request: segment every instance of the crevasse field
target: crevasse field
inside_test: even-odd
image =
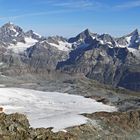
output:
[[[47,128],[49,127],[53,127],[53,131],[55,132],[59,131],[63,131],[65,128],[83,124],[87,122],[88,119],[80,114],[85,113],[91,113],[103,111],[110,112],[118,110],[113,106],[105,105],[96,101],[92,99],[85,98],[81,96],[71,95],[65,93],[51,92],[45,92],[33,90],[17,88],[8,88],[2,87],[4,88],[0,88],[0,106],[4,107],[4,112],[9,114],[10,113],[16,113],[14,112],[22,113],[26,114],[28,119],[31,126],[32,127],[36,128],[43,127]]]

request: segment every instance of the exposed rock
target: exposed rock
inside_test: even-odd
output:
[[[49,127],[48,129],[42,128],[34,129],[29,127],[29,123],[25,115],[17,114],[19,113],[7,115],[3,113],[1,114],[0,115],[0,139],[3,140],[76,140],[74,136],[72,134],[63,132],[53,133]]]
[[[46,128],[48,129],[42,128],[34,129],[29,127],[29,123],[26,117],[26,116],[19,114],[12,114],[8,115],[4,114],[5,113],[0,114],[0,136],[1,140],[53,140],[95,140],[102,139],[106,140],[111,139],[128,139],[132,140],[136,139],[140,137],[140,111],[138,110],[139,111],[123,112],[113,112],[115,113],[100,112],[92,114],[85,114],[86,117],[90,118],[89,122],[86,124],[80,126],[76,126],[71,128],[67,128],[67,132],[59,132],[55,133],[51,132],[52,128]]]
[[[4,109],[2,108],[4,107],[0,107],[0,113],[2,113]]]
[[[131,140],[138,139],[140,136],[140,111],[138,110],[139,111],[123,112],[113,112],[115,113],[100,112],[92,114],[86,115],[85,116],[90,118],[91,120],[89,123],[89,125],[86,124],[86,125],[81,126],[71,129],[72,132],[76,131],[76,135],[81,138],[79,139],[81,140],[85,140],[86,138],[86,137],[90,140],[95,140],[102,139],[106,140],[111,139],[123,139],[121,140],[127,139]],[[94,121],[92,120],[96,120],[96,124]]]

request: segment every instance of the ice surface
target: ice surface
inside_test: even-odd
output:
[[[10,113],[12,113],[17,112],[26,114],[32,127],[38,128],[40,127],[44,127],[46,128],[51,127],[55,128],[53,130],[54,132],[61,131],[68,127],[84,124],[87,122],[87,118],[79,114],[86,113],[90,113],[104,111],[110,112],[118,110],[113,106],[105,105],[96,101],[92,99],[85,98],[81,96],[74,95],[70,95],[65,93],[51,92],[45,92],[26,89],[14,88],[7,88],[3,87],[5,88],[0,88],[0,106],[2,106],[3,107],[5,112],[9,114]]]

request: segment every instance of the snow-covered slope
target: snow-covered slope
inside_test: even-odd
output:
[[[19,53],[23,53],[26,49],[34,45],[39,41],[30,37],[25,37],[25,43],[21,42],[17,42],[17,44],[10,44],[8,47],[8,49],[12,50],[13,52],[19,54]]]
[[[72,44],[67,41],[67,39],[60,36],[51,36],[53,37],[48,37],[47,40],[45,40],[49,45],[57,48],[58,50],[68,52],[72,50]]]
[[[9,23],[4,24],[0,29],[0,41],[4,43],[5,44],[5,48],[9,51],[9,50],[15,53],[22,53],[28,48],[34,45],[35,45],[35,43],[39,42],[39,41],[44,39],[43,37],[31,30],[27,32],[25,32],[18,26],[14,25],[14,24],[9,22]]]
[[[51,92],[45,92],[26,89],[12,88],[0,88],[0,106],[2,106],[3,107],[5,112],[8,113],[12,113],[16,112],[25,113],[27,116],[32,127],[43,127],[47,128],[50,127],[54,127],[53,132],[64,130],[62,129],[69,127],[83,124],[87,122],[87,118],[79,114],[86,113],[90,113],[104,111],[110,112],[118,110],[115,107],[96,102],[96,101],[91,99],[85,98],[81,96],[71,95],[65,93]]]
[[[71,44],[65,41],[66,42],[60,41],[58,41],[58,44],[52,43],[48,43],[52,46],[53,46],[62,51],[67,51],[71,50]]]
[[[125,47],[130,48],[139,49],[140,41],[140,36],[138,30],[137,29],[135,30],[131,33],[122,37],[116,39],[116,40],[118,47],[125,48]]]

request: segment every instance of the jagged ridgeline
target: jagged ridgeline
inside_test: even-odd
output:
[[[118,38],[113,37],[108,34],[104,34],[100,35],[96,33],[92,33],[87,29],[79,34],[75,37],[68,39],[58,36],[44,37],[38,34],[31,30],[26,32],[23,31],[23,29],[17,26],[12,23],[7,23],[0,28],[0,71],[2,75],[8,75],[28,73],[38,73],[45,72],[58,71],[64,73],[84,74],[87,78],[96,80],[100,82],[105,84],[109,84],[115,87],[119,87],[118,86],[137,91],[140,91],[140,37],[139,33],[137,29],[131,33],[122,37]]]

